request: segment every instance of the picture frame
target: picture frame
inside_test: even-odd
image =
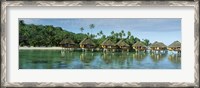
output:
[[[1,9],[1,59],[1,87],[5,88],[8,87],[59,87],[109,87],[192,87],[199,87],[199,0],[195,0],[197,1],[59,1],[61,2],[55,1],[2,1],[1,4],[2,8]],[[194,43],[195,48],[194,53],[195,53],[194,60],[195,58],[194,77],[194,83],[180,82],[64,82],[60,83],[52,82],[8,82],[7,79],[7,51],[8,44],[7,43],[7,38],[6,34],[7,34],[6,28],[7,22],[7,7],[11,7],[13,6],[15,7],[20,6],[45,6],[49,7],[58,6],[89,6],[87,7],[96,6],[138,6],[136,7],[145,6],[172,6],[170,7],[176,6],[180,6],[178,7],[185,6],[194,6],[195,14],[194,18],[195,22],[194,23],[195,39]]]

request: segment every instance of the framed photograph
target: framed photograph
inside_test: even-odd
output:
[[[1,87],[78,87],[192,87],[199,87],[199,5],[199,1],[58,1],[2,1],[1,17],[1,56],[2,60],[1,65]]]

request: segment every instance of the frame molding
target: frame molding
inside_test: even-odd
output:
[[[191,1],[58,1],[60,2],[54,1],[7,1],[3,0],[1,3],[1,30],[1,79],[1,86],[2,88],[11,87],[56,87],[60,86],[65,87],[191,87],[191,86],[195,87],[199,87],[199,0]],[[179,82],[124,82],[120,83],[108,82],[66,82],[62,83],[46,82],[34,82],[30,83],[22,82],[11,83],[6,81],[7,72],[6,71],[6,45],[6,16],[6,8],[10,6],[59,6],[173,6],[194,6],[195,8],[195,25],[194,23],[195,31],[195,42],[195,52],[195,68],[194,66],[195,72],[195,82],[193,83]]]

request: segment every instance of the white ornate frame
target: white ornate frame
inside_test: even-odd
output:
[[[194,0],[196,1],[58,1],[60,2],[54,1],[2,1],[1,4],[1,87],[50,87],[192,87],[199,87],[199,0]],[[120,83],[106,82],[66,82],[62,83],[46,82],[37,82],[29,83],[21,82],[11,83],[6,81],[6,75],[7,77],[6,68],[6,53],[7,55],[6,48],[6,8],[10,6],[194,6],[195,8],[195,12],[194,16],[195,21],[194,26],[195,24],[195,46],[195,65],[194,69],[195,69],[194,75],[195,81],[194,83],[178,82],[156,82],[158,83],[152,82],[124,82]]]

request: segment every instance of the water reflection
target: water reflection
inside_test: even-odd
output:
[[[101,56],[102,60],[107,64],[113,63],[112,62],[113,57],[114,59],[114,54],[110,53],[103,53]]]
[[[81,52],[83,53],[80,54],[80,60],[84,63],[90,63],[93,59],[94,61],[95,56],[94,53]]]
[[[60,55],[61,53],[60,58],[60,59],[55,58],[54,60],[53,58],[51,63],[53,64],[49,66],[52,66],[52,68],[68,68],[69,64],[72,63],[72,62],[76,55],[75,56],[74,52],[62,51],[61,51]]]
[[[169,61],[171,61],[173,63],[178,64],[176,63],[181,63],[181,54],[170,54],[168,57]]]
[[[134,53],[133,55],[133,59],[134,58],[138,61],[140,62],[147,57],[148,53]]]
[[[126,64],[125,63],[125,62],[129,57],[129,53],[127,53],[123,52],[125,53],[120,53],[116,55],[116,63],[120,65]]]
[[[150,53],[150,56],[153,61],[153,62],[157,63],[162,60],[167,56],[167,53]]]
[[[19,57],[19,68],[22,69],[72,69],[153,69],[180,69],[181,67],[181,55],[179,54],[158,53],[145,53],[123,52],[119,52],[111,53],[113,52],[108,53],[98,52],[63,52],[55,50],[42,51],[30,50],[20,50]]]

